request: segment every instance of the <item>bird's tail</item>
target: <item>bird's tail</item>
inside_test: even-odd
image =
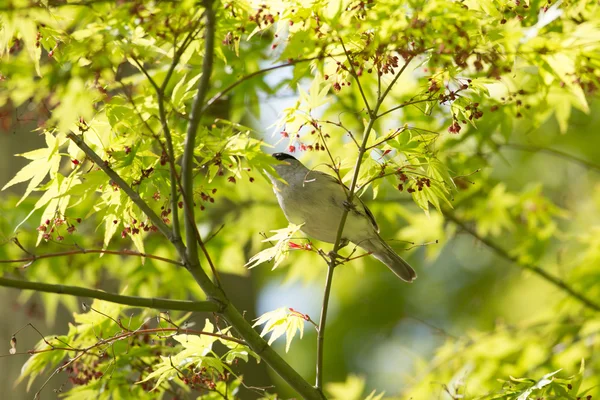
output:
[[[407,282],[412,282],[417,276],[413,268],[392,249],[384,240],[377,236],[377,238],[364,241],[359,244],[360,247],[369,252],[377,259],[383,263],[389,268],[401,279]]]

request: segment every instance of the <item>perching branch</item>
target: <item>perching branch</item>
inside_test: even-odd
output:
[[[344,208],[338,228],[336,238],[330,259],[328,263],[328,269],[322,305],[317,341],[316,387],[321,390],[323,385],[323,373],[324,341],[329,299],[330,295],[334,269],[338,262],[335,256],[342,246],[343,242],[342,237],[345,224],[347,219],[348,209]],[[364,133],[362,141],[357,156],[352,179],[347,195],[347,202],[351,205],[357,188],[358,179],[363,157],[367,150],[368,139],[376,122],[379,109],[395,83],[406,69],[413,58],[407,58],[405,63],[392,80],[390,84],[378,99],[374,107],[369,112],[369,121]],[[355,80],[358,82],[359,78],[353,69],[351,72]],[[348,61],[352,66],[352,61],[348,56]]]
[[[114,303],[128,305],[134,307],[140,307],[157,309],[202,312],[217,312],[219,308],[218,304],[208,301],[195,301],[173,300],[158,298],[148,298],[132,296],[119,295],[98,290],[74,286],[25,281],[0,277],[0,286],[15,288],[23,290],[33,290],[40,292],[63,294],[98,299]]]
[[[590,299],[572,287],[567,283],[559,278],[552,275],[545,270],[538,266],[519,262],[518,258],[509,254],[507,251],[492,241],[480,235],[464,221],[458,218],[455,214],[450,211],[444,210],[443,213],[446,218],[451,221],[474,238],[484,244],[495,253],[501,257],[524,269],[532,272],[548,282],[559,288],[570,296],[577,300],[587,307],[597,312],[600,312],[600,304]]]

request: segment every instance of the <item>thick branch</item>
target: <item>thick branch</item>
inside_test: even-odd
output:
[[[106,292],[99,290],[90,289],[74,286],[51,284],[18,280],[0,277],[0,286],[20,289],[25,290],[34,290],[40,292],[63,294],[98,299],[114,303],[127,305],[135,307],[141,307],[158,309],[203,312],[216,312],[219,308],[218,304],[208,301],[195,301],[173,300],[158,298],[147,298],[132,296],[119,295]]]
[[[501,257],[524,269],[532,272],[548,282],[559,288],[565,292],[570,296],[577,300],[587,307],[595,311],[600,311],[600,305],[579,292],[564,281],[559,278],[552,275],[538,266],[520,263],[517,257],[511,255],[504,249],[492,241],[480,235],[472,228],[450,211],[443,211],[444,216],[480,242],[484,244],[495,253]]]
[[[194,261],[198,260],[198,248],[196,240],[196,230],[193,203],[193,198],[194,154],[196,134],[203,114],[202,109],[209,87],[210,78],[212,73],[214,57],[215,35],[215,14],[213,0],[205,0],[203,3],[206,9],[205,14],[206,19],[205,34],[205,45],[204,58],[202,68],[202,74],[198,84],[198,91],[193,101],[190,115],[190,119],[187,130],[182,165],[182,173],[183,199],[189,214],[185,221],[185,231],[187,250],[187,257],[189,261]],[[199,268],[199,266],[193,266],[193,268]]]
[[[164,222],[134,190],[96,153],[85,143],[82,136],[75,134],[71,132],[67,135],[86,155],[90,159],[97,165],[117,184],[119,188],[125,192],[128,196],[146,215],[158,229],[161,233],[173,243],[181,257],[185,260],[185,247],[182,242],[173,237],[170,229]]]

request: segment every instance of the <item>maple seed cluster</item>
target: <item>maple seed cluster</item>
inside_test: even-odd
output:
[[[299,142],[300,134],[296,132],[295,136],[298,146],[294,145],[288,145],[288,151],[292,153],[299,149],[301,151],[326,151],[326,146],[325,141],[331,137],[328,133],[324,134],[322,132],[322,126],[315,120],[311,120],[310,125],[312,128],[310,134],[313,135],[319,134],[312,144],[306,144],[300,141]],[[286,131],[282,131],[280,134],[285,138],[287,138],[291,135]],[[305,123],[299,127],[298,132],[304,127],[309,126]]]
[[[424,187],[431,187],[431,182],[430,178],[424,177],[417,177],[411,187],[407,188],[407,193],[413,193],[417,191],[422,191]],[[404,186],[409,179],[407,175],[400,170],[396,173],[398,174],[398,179],[402,182],[396,187],[400,191],[404,191]]]
[[[104,352],[100,359],[97,359],[89,366],[84,363],[78,362],[74,362],[70,364],[68,360],[64,361],[63,366],[65,372],[69,375],[68,380],[74,385],[87,385],[90,381],[102,378],[103,372],[98,369],[101,359],[105,359],[109,356]]]
[[[270,13],[268,8],[266,4],[259,5],[259,7],[255,15],[250,15],[248,19],[252,22],[255,22],[259,28],[263,28],[263,24],[266,26],[274,24],[275,20],[274,15]]]
[[[64,236],[60,234],[60,230],[62,226],[66,225],[66,230],[68,234],[73,234],[76,229],[75,225],[67,220],[69,219],[65,217],[63,218],[57,217],[51,220],[47,218],[44,223],[36,228],[36,230],[42,233],[42,238],[46,241],[51,240],[54,233],[56,233],[55,240],[60,242],[64,240]],[[76,218],[75,220],[77,224],[81,223],[81,218]]]
[[[202,202],[205,202],[214,203],[215,199],[210,195],[212,194],[214,195],[217,191],[216,187],[215,189],[214,187],[210,192],[210,194],[203,192],[200,193],[200,198]],[[200,210],[203,211],[204,211],[206,207],[202,204],[200,206]]]
[[[133,219],[129,225],[124,228],[121,232],[121,238],[125,238],[129,235],[135,235],[139,234],[141,230],[147,232],[151,231],[152,232],[156,232],[159,230],[156,226],[146,223],[140,220],[139,225],[137,219]],[[118,224],[118,220],[114,220],[112,224]]]
[[[202,389],[211,391],[216,389],[217,381],[225,381],[229,380],[230,376],[230,372],[225,372],[222,374],[214,373],[214,369],[210,370],[205,367],[201,367],[197,372],[193,371],[188,375],[179,376],[183,383],[195,390],[202,390]]]

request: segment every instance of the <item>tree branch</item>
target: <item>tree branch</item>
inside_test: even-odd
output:
[[[213,0],[204,0],[206,22],[205,33],[205,48],[202,69],[202,74],[198,84],[198,91],[193,101],[190,115],[190,119],[187,130],[182,165],[182,181],[184,205],[186,205],[189,214],[185,221],[185,230],[188,260],[195,262],[198,258],[195,216],[193,206],[193,179],[195,139],[202,115],[203,115],[202,107],[209,88],[210,77],[212,73],[214,57],[215,35],[215,23],[216,18],[215,14]],[[200,265],[195,265],[191,268],[198,269]]]
[[[497,144],[498,147],[506,147],[511,148],[516,150],[532,152],[542,152],[574,162],[583,166],[587,168],[592,169],[596,171],[600,171],[600,165],[591,162],[567,153],[556,149],[544,147],[533,145],[529,145],[514,143],[506,143],[502,144]]]
[[[420,103],[427,102],[435,100],[436,99],[432,97],[428,97],[430,98],[415,100],[411,100],[403,103],[398,106],[392,108],[383,112],[376,117],[379,118],[387,114],[410,105],[412,105]]]
[[[372,114],[372,111],[370,107],[362,86],[352,60],[348,51],[347,50],[341,37],[340,38],[340,42],[343,49],[346,57],[350,65],[351,73],[357,83],[358,88],[366,108],[369,114],[370,118],[373,118],[375,114]]]
[[[330,257],[328,264],[328,273],[325,286],[317,339],[316,387],[322,391],[323,377],[324,341],[329,298],[331,289],[333,275],[333,271],[338,262],[335,256],[342,246],[342,237],[344,228],[348,214],[348,209],[344,208],[338,228],[332,252],[334,255]],[[390,84],[378,99],[373,109],[369,113],[369,121],[364,134],[361,145],[358,152],[351,184],[347,194],[347,202],[351,205],[355,194],[362,160],[367,148],[368,139],[378,117],[377,115],[380,107],[396,82],[411,62],[413,58],[408,58],[405,63],[395,76]],[[360,78],[355,74],[353,76],[357,82]],[[347,60],[352,64],[351,59]]]
[[[165,109],[165,92],[172,75],[182,56],[185,51],[194,39],[198,32],[197,29],[201,19],[199,17],[198,21],[192,28],[186,36],[177,50],[176,38],[173,43],[174,53],[173,59],[165,77],[160,87],[153,80],[140,62],[134,58],[134,60],[140,69],[146,76],[156,92],[159,112],[159,116],[165,137],[167,151],[167,155],[169,159],[171,187],[171,192],[172,226],[173,236],[178,239],[182,236],[179,224],[178,209],[178,194],[177,190],[179,181],[176,170],[173,143]]]
[[[23,263],[21,262],[32,263],[39,259],[68,256],[79,254],[105,254],[125,256],[135,256],[153,259],[180,266],[185,266],[182,262],[150,254],[126,250],[118,251],[95,249],[81,249],[69,251],[36,255],[32,255],[28,257],[18,259],[0,260],[0,263]]]
[[[119,188],[125,192],[128,196],[148,217],[158,229],[176,248],[180,256],[185,260],[186,249],[180,239],[174,238],[170,229],[164,222],[134,190],[95,152],[85,143],[82,136],[71,132],[66,136],[73,141],[81,150],[117,184]],[[188,268],[190,267],[186,264]]]
[[[209,99],[203,107],[201,111],[203,113],[213,104],[233,89],[246,81],[251,79],[259,75],[275,70],[292,66],[303,62],[307,62],[315,60],[324,58],[326,55],[321,55],[313,57],[302,59],[293,60],[286,63],[277,65],[259,70],[249,74],[242,77],[225,88],[219,92]]]
[[[25,290],[34,290],[40,292],[63,294],[98,299],[114,303],[128,305],[134,307],[141,307],[157,309],[202,312],[216,312],[220,309],[218,305],[209,301],[195,301],[173,300],[158,298],[147,298],[132,296],[119,295],[98,290],[74,286],[51,284],[25,281],[0,277],[0,286],[20,289]]]
[[[484,244],[495,253],[501,257],[524,269],[532,272],[565,292],[570,296],[577,300],[587,307],[597,312],[600,311],[600,305],[579,292],[564,281],[559,278],[552,275],[538,266],[520,263],[517,257],[511,255],[504,249],[492,241],[480,235],[472,228],[450,211],[444,209],[443,215],[466,232],[479,241]]]

